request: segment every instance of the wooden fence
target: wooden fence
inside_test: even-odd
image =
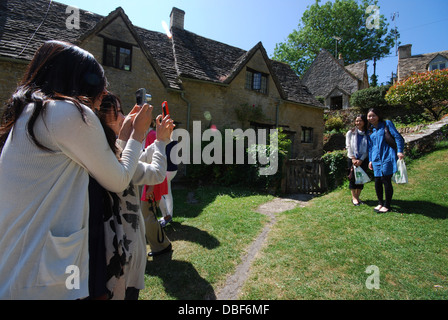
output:
[[[319,158],[308,159],[302,158],[304,159],[290,159],[285,161],[283,168],[282,192],[291,194],[296,193],[321,193],[327,191],[327,184],[324,169],[324,162]]]

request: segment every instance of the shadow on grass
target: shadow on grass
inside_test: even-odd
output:
[[[219,240],[207,232],[191,226],[183,225],[180,223],[172,221],[165,229],[165,233],[171,241],[185,241],[194,242],[199,244],[203,247],[207,249],[213,249],[219,246],[220,244]]]
[[[213,288],[209,282],[202,278],[194,267],[190,262],[174,260],[172,258],[173,252],[160,256],[154,257],[153,260],[148,260],[146,270],[147,275],[160,278],[163,282],[163,285],[167,294],[179,300],[216,300],[216,296]]]
[[[426,201],[414,201],[398,200],[392,199],[392,211],[404,214],[418,214],[426,216],[435,219],[448,219],[448,207],[430,202]],[[374,207],[378,205],[377,201],[368,200],[363,202],[368,206]]]
[[[147,262],[146,275],[157,277],[163,281],[163,285],[167,294],[179,300],[216,300],[216,296],[213,288],[210,283],[200,276],[200,275],[190,262],[174,260],[172,258],[173,250],[170,253],[155,257]],[[215,237],[204,231],[197,228],[172,221],[165,229],[166,235],[172,242],[177,241],[187,241],[197,243],[203,247],[210,250],[220,246],[220,242]]]

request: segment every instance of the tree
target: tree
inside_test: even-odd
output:
[[[387,113],[387,109],[390,107],[388,103],[385,99],[385,96],[391,86],[387,85],[385,86],[371,87],[357,91],[351,96],[350,100],[350,104],[361,112],[367,114],[367,111],[371,108],[379,108],[383,113]]]
[[[349,64],[365,60],[380,59],[388,55],[399,37],[399,33],[395,30],[389,30],[387,20],[379,12],[379,8],[376,0],[362,0],[360,4],[353,0],[337,0],[320,5],[320,0],[316,0],[315,4],[308,6],[302,17],[297,30],[292,32],[285,41],[277,44],[272,58],[289,64],[300,77],[307,70],[321,49],[325,49],[330,52],[334,52],[334,56],[338,57],[337,52],[342,54],[344,61]],[[367,10],[370,5],[375,5],[378,10],[373,12]],[[377,23],[373,28],[371,23],[372,17],[376,17]]]
[[[422,112],[422,116],[428,115],[433,120],[439,120],[448,110],[448,69],[437,70],[420,73],[415,73],[406,79],[397,83],[390,88],[385,97],[386,101],[392,105],[402,105],[409,108],[414,108],[418,109]]]
[[[378,85],[378,76],[376,74],[372,74],[370,80],[370,87],[377,87]]]

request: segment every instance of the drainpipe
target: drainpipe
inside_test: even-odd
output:
[[[278,130],[279,124],[279,113],[280,99],[277,100],[276,111],[276,127]]]
[[[187,126],[186,126],[188,133],[190,129],[190,118],[191,108],[191,104],[185,97],[185,91],[182,91],[181,94],[181,99],[185,102],[187,103]]]
[[[181,94],[181,99],[185,102],[187,103],[187,121],[186,128],[187,132],[190,132],[190,122],[191,108],[191,104],[185,97],[185,91],[182,91]],[[186,177],[187,173],[187,166],[185,163],[184,168],[184,174]]]

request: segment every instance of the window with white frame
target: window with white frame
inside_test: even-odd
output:
[[[437,57],[432,60],[429,64],[428,70],[431,71],[438,70],[442,70],[447,68],[448,64],[448,59],[440,55],[437,56]]]

